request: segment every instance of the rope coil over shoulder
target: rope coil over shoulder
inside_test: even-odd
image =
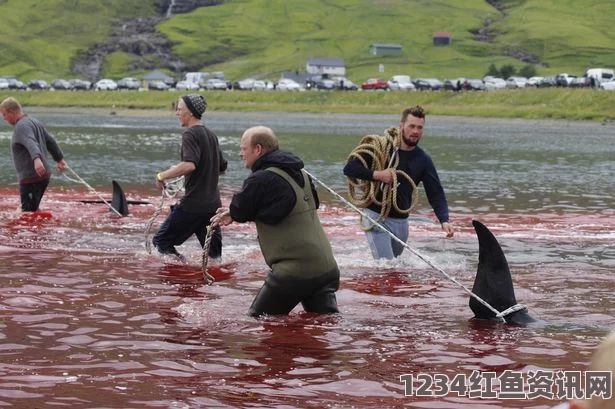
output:
[[[409,214],[416,206],[418,202],[418,191],[415,184],[410,175],[401,170],[396,169],[392,174],[392,184],[386,184],[373,180],[364,180],[348,177],[347,182],[349,195],[352,203],[361,208],[366,208],[373,204],[379,205],[381,209],[378,222],[389,216],[392,209],[401,214]],[[356,158],[367,169],[374,171],[384,170],[390,168],[396,168],[399,164],[399,157],[397,153],[401,145],[401,137],[397,128],[392,127],[385,130],[385,135],[367,135],[362,138],[358,146],[349,154],[346,163]],[[398,176],[407,179],[413,188],[410,208],[400,209],[397,204],[397,194]],[[366,158],[371,158],[371,165]],[[381,199],[378,198],[381,190]]]

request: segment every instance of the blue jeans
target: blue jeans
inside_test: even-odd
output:
[[[405,247],[400,243],[392,238],[390,234],[384,231],[376,225],[370,230],[366,232],[367,240],[373,256],[376,259],[384,258],[387,259],[392,259],[401,255]],[[405,243],[409,235],[409,227],[407,218],[402,219],[396,218],[386,218],[378,223],[385,227],[391,233]],[[379,214],[369,209],[362,209],[365,214],[374,220],[378,220]],[[368,228],[374,224],[365,217],[361,221],[363,228]]]

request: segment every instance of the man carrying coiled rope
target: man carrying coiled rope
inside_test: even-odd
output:
[[[182,127],[181,160],[177,165],[161,172],[156,175],[156,185],[163,190],[167,181],[181,176],[185,176],[185,195],[177,205],[173,206],[171,212],[163,223],[153,239],[153,244],[160,253],[175,255],[183,259],[174,246],[184,243],[192,234],[196,235],[201,245],[205,245],[206,231],[210,219],[221,205],[220,193],[218,187],[219,175],[227,169],[227,162],[221,153],[217,136],[208,128],[201,123],[202,116],[206,109],[206,103],[203,97],[197,94],[184,95],[178,99],[176,114]],[[222,248],[222,239],[219,227],[213,234],[209,250],[209,256],[213,258],[221,257]]]
[[[212,225],[227,225],[233,222],[255,221],[260,246],[266,263],[271,269],[249,310],[250,316],[287,314],[300,302],[305,311],[317,313],[338,313],[335,293],[339,286],[340,273],[329,241],[321,225],[317,212],[319,198],[310,178],[303,169],[303,161],[291,153],[280,150],[278,139],[269,127],[257,126],[246,130],[241,138],[240,151],[245,167],[252,170],[251,175],[244,181],[242,190],[234,195],[228,209],[218,209],[217,216],[212,219]]]
[[[422,137],[425,121],[425,113],[422,107],[416,106],[403,110],[400,127],[387,129],[385,136],[366,136],[361,143],[350,155],[343,171],[348,178],[350,195],[356,205],[363,208],[366,215],[382,224],[387,230],[404,242],[408,240],[408,217],[417,196],[416,186],[422,182],[429,202],[448,237],[452,237],[455,231],[449,221],[448,204],[434,164],[430,156],[417,145]],[[402,254],[404,247],[364,217],[362,223],[374,258],[392,259]]]

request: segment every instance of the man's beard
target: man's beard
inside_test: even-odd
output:
[[[413,147],[418,145],[418,140],[416,141],[412,141],[409,136],[408,138],[405,134],[406,133],[402,131],[402,138],[405,144],[409,146]]]

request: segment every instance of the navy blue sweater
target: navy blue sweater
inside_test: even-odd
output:
[[[417,186],[422,182],[424,187],[427,198],[437,217],[441,223],[448,222],[449,218],[447,201],[434,164],[430,156],[419,147],[417,146],[414,150],[410,151],[399,150],[399,164],[396,169],[403,171],[409,175]],[[365,167],[357,158],[353,158],[344,168],[344,175],[358,179],[367,180],[373,180],[373,171]],[[413,186],[403,177],[398,176],[397,199],[397,204],[400,209],[408,209],[410,206]],[[399,218],[407,218],[408,214],[397,213],[393,207],[388,217]],[[380,206],[373,204],[367,208],[379,213],[381,209]],[[369,168],[371,166],[371,157],[364,156]],[[381,192],[376,199],[381,200]]]

